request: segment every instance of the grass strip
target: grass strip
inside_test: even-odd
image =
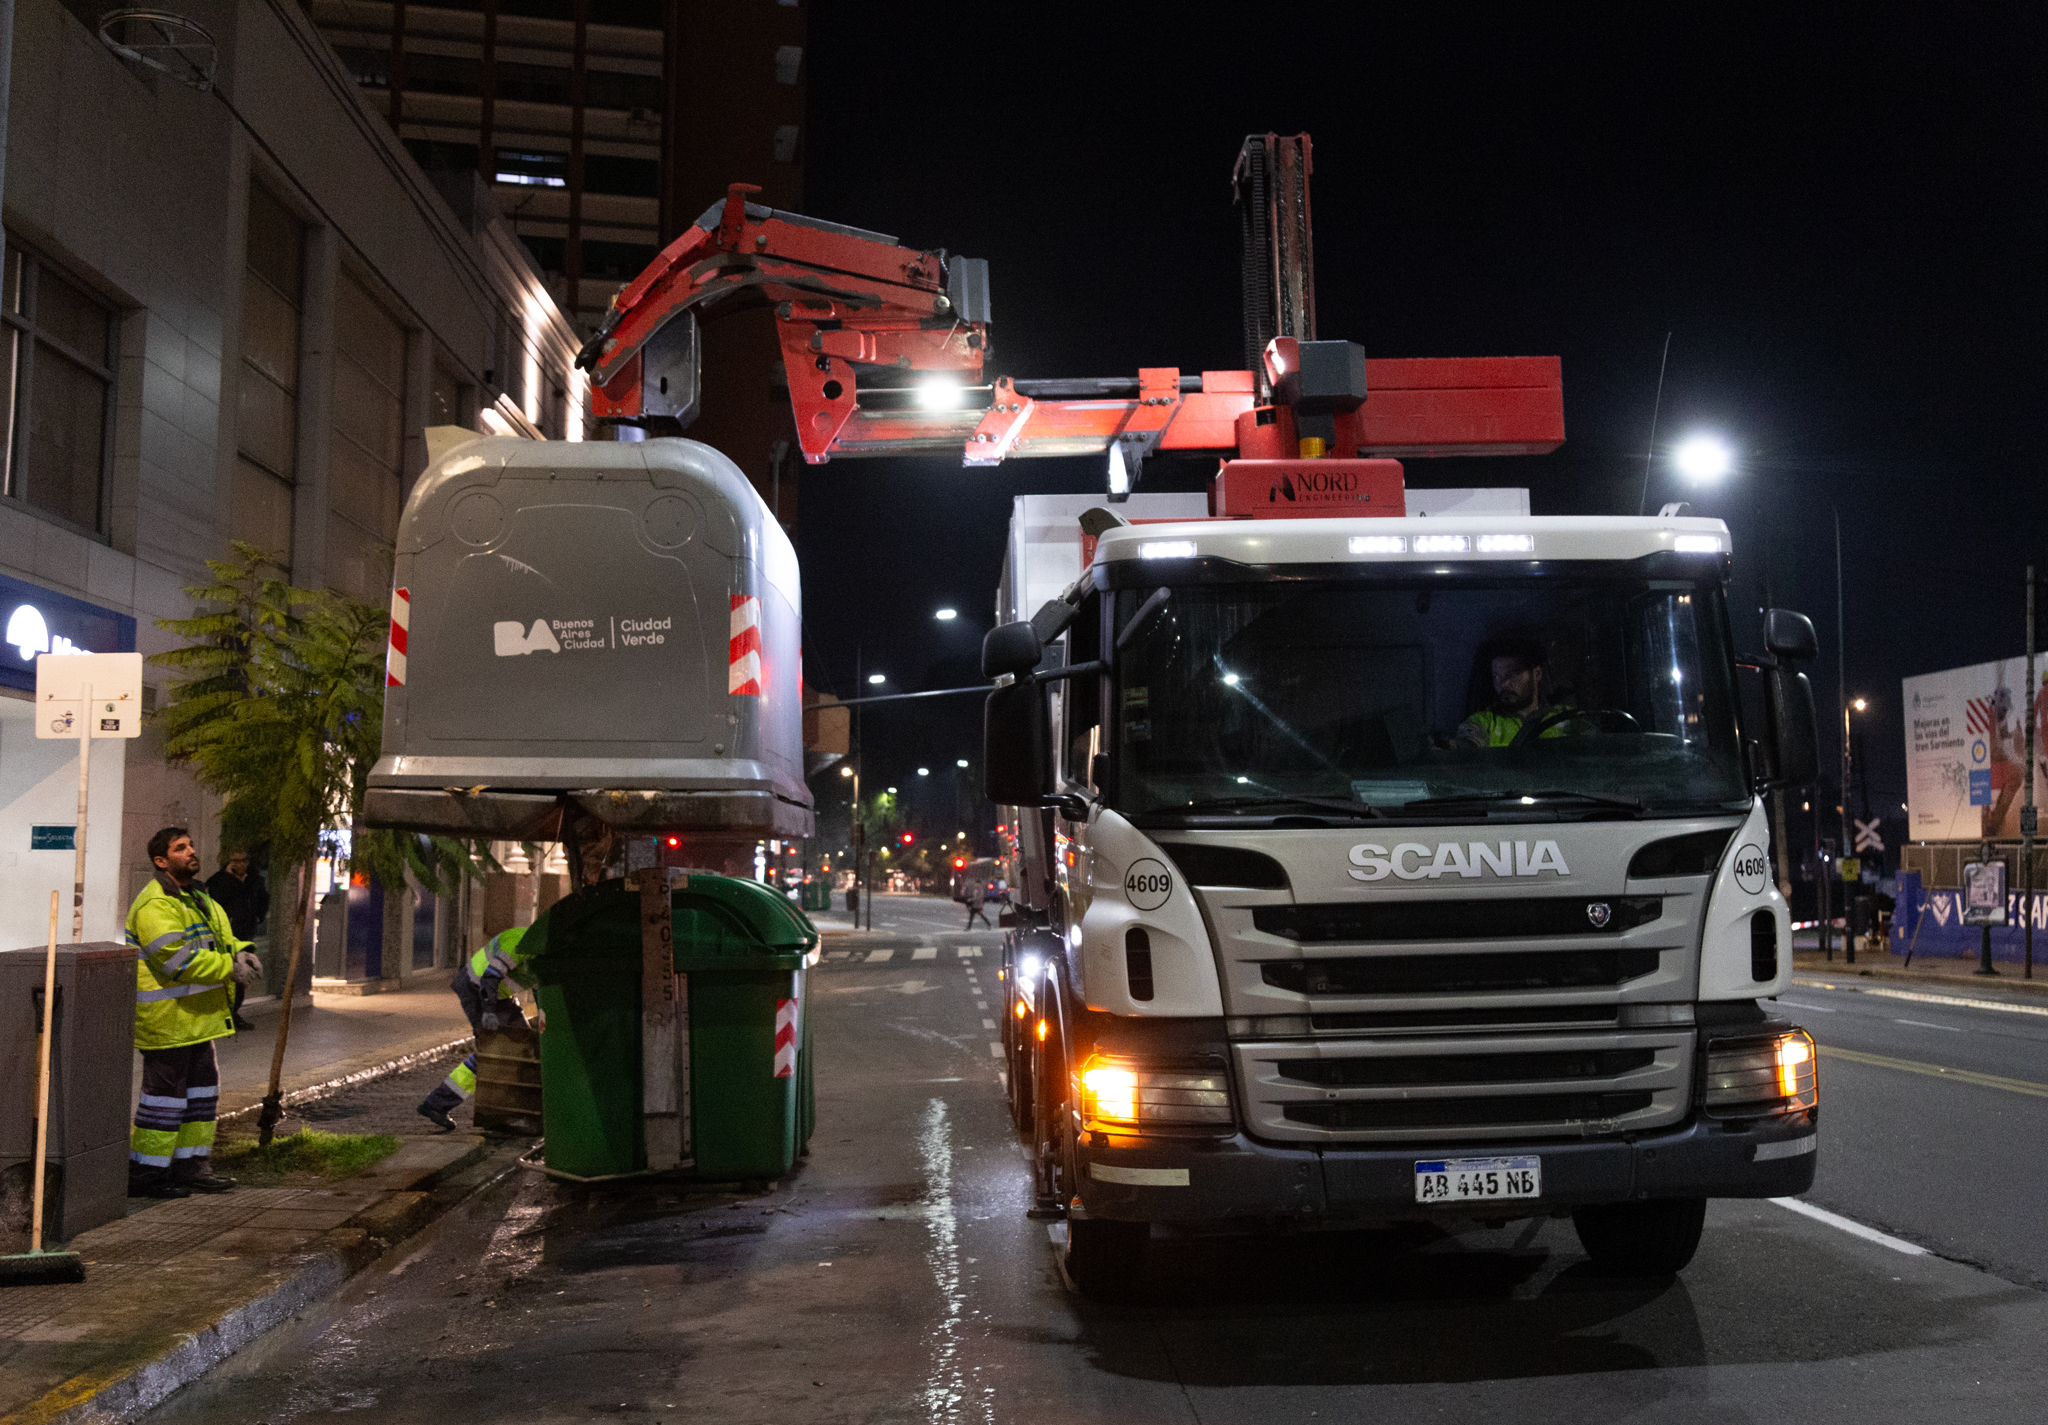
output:
[[[275,1139],[265,1147],[252,1138],[224,1141],[216,1145],[213,1160],[217,1168],[226,1173],[261,1178],[314,1177],[331,1180],[353,1176],[396,1151],[401,1140],[391,1134],[336,1134],[309,1128]]]

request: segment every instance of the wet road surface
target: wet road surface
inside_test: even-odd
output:
[[[472,1420],[1200,1422],[1363,1420],[1584,1421],[2038,1420],[2048,1297],[2005,1276],[1872,1241],[1768,1202],[1713,1204],[1700,1257],[1674,1282],[1623,1285],[1591,1276],[1568,1223],[1549,1221],[1435,1237],[1366,1233],[1159,1242],[1141,1303],[1108,1307],[1078,1299],[1062,1283],[1046,1225],[1027,1221],[1028,1169],[1008,1125],[996,1070],[994,935],[955,935],[956,909],[883,900],[876,920],[902,937],[832,954],[811,981],[820,1122],[810,1158],[785,1182],[748,1191],[585,1190],[515,1173],[147,1418],[229,1425],[343,1418],[456,1425]],[[1950,1128],[1927,1124],[1885,1146],[1872,1125],[1932,1111],[1913,1096],[1974,1090],[1985,1104],[1951,1116],[2032,1114],[2038,1101],[2018,1092],[1831,1056],[1824,1063],[1821,1203],[1845,1214],[1893,1204],[1892,1231],[1993,1248],[1982,1224],[1960,1206],[1982,1183],[1913,1175]],[[1802,986],[1822,1046],[1899,1058],[1901,1028],[1857,1025],[1865,1000]],[[2020,1064],[1979,1046],[1983,1074],[2012,1078]],[[2025,1017],[1952,1009],[1967,1025]],[[1911,1004],[1897,1013],[1934,1022],[1938,1006]]]

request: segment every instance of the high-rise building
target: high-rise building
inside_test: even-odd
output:
[[[451,0],[430,6],[397,0],[311,0],[310,14],[358,84],[364,106],[382,116],[437,185],[462,191],[474,172],[544,275],[550,293],[584,337],[597,327],[613,295],[737,181],[760,186],[759,203],[802,211],[805,13],[799,0]],[[705,315],[702,413],[687,435],[718,447],[740,465],[785,523],[794,521],[798,463],[773,326],[762,314],[715,310]]]

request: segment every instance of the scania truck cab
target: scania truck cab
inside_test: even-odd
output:
[[[1067,1268],[1084,1292],[1114,1292],[1136,1277],[1155,1225],[1299,1229],[1569,1215],[1595,1264],[1616,1274],[1670,1274],[1692,1259],[1709,1198],[1797,1195],[1817,1164],[1817,1083],[1813,1041],[1772,1003],[1791,973],[1788,909],[1772,874],[1765,793],[1813,777],[1812,623],[1784,609],[1765,613],[1761,657],[1738,659],[1727,592],[1729,533],[1719,520],[1463,514],[1394,518],[1176,519],[1135,496],[1125,505],[1051,518],[1021,499],[985,670],[1000,681],[985,710],[988,792],[1002,809],[1014,904],[1004,954],[1007,1083],[1016,1124],[1036,1151],[1036,1215],[1066,1219]],[[1057,532],[1066,543],[1033,548],[1031,530]]]

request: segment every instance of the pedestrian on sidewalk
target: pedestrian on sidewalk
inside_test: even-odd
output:
[[[976,918],[980,918],[985,928],[994,928],[988,920],[984,912],[986,889],[980,877],[976,876],[969,881],[963,891],[963,899],[968,911],[968,919],[964,929],[971,930]]]
[[[522,987],[531,988],[537,983],[526,957],[518,951],[527,929],[516,926],[499,933],[470,957],[455,977],[452,987],[476,1036],[505,1029],[527,1029],[526,1020],[516,998]],[[476,1082],[476,1054],[473,1050],[416,1109],[444,1132],[456,1126],[449,1113],[473,1094]],[[539,1027],[545,1029],[545,1017],[541,1015]]]
[[[252,871],[250,853],[244,849],[228,852],[222,868],[205,883],[206,893],[226,912],[234,935],[242,941],[253,941],[269,909],[269,895],[261,874]],[[233,993],[233,1024],[238,1032],[252,1031],[255,1026],[241,1014],[248,985],[237,981]]]
[[[157,873],[131,904],[126,923],[127,942],[138,952],[134,1041],[143,1061],[142,1087],[131,1136],[129,1196],[182,1199],[194,1191],[213,1193],[233,1189],[235,1180],[213,1174],[210,1163],[219,1095],[219,1071],[213,1041],[235,1033],[228,992],[230,982],[245,983],[261,974],[261,962],[234,933],[226,912],[197,883],[201,863],[187,828],[172,826],[155,832],[146,848]]]

